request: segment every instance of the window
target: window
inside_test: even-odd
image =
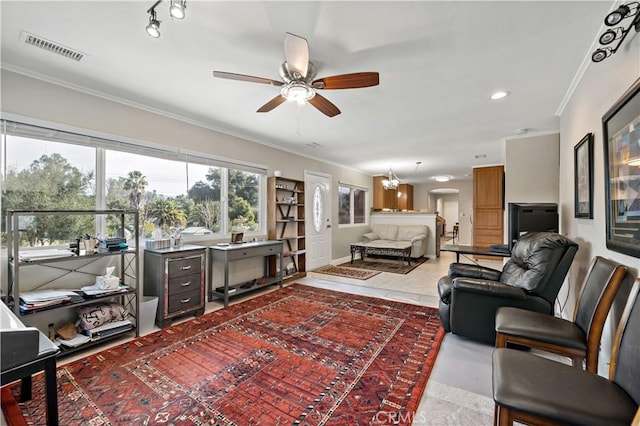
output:
[[[338,186],[339,220],[339,225],[358,225],[365,224],[367,220],[366,209],[366,201],[367,191],[363,189],[342,185]]]
[[[2,210],[3,232],[6,209],[62,210],[75,209],[138,209],[140,213],[140,238],[165,237],[183,231],[192,236],[217,234],[219,239],[237,229],[247,233],[264,233],[266,224],[261,221],[264,216],[262,203],[266,170],[260,167],[230,162],[197,154],[102,139],[13,122],[3,122],[3,173]],[[39,223],[29,227],[34,232],[26,232],[22,245],[48,245],[65,242],[69,238],[84,234],[88,228],[105,235],[113,235],[118,223],[95,224],[90,217],[68,216],[48,224]]]

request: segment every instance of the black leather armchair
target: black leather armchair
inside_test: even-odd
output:
[[[553,315],[554,301],[560,289],[578,248],[576,243],[559,234],[549,232],[527,233],[521,237],[513,249],[511,258],[504,266],[502,271],[471,264],[452,263],[447,276],[440,278],[438,288],[440,298],[439,309],[440,315],[445,331],[492,344],[495,344],[495,317],[498,307],[510,306]]]

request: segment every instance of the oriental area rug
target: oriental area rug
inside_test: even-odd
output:
[[[58,367],[58,400],[61,425],[326,425],[411,424],[437,355],[444,333],[436,309],[315,288],[298,284],[293,285],[181,323]],[[33,400],[18,405],[26,424],[44,425],[44,396],[42,375],[33,379]],[[6,392],[18,398],[20,384],[16,382],[3,390],[3,407]]]
[[[373,271],[394,273],[403,274],[407,274],[428,260],[426,257],[422,257],[411,260],[411,265],[408,265],[407,262],[403,262],[401,267],[398,258],[391,258],[367,256],[365,260],[359,259],[355,259],[353,263],[349,262],[337,265],[341,267],[364,269]]]
[[[375,271],[363,269],[353,267],[341,266],[327,265],[316,269],[312,272],[318,273],[337,276],[350,278],[362,280],[366,280],[381,273],[380,271]]]

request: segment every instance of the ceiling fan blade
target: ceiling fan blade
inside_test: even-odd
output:
[[[314,97],[308,100],[308,102],[320,111],[329,117],[334,117],[342,112],[331,102],[322,96],[316,93]]]
[[[258,77],[240,74],[218,71],[213,71],[213,76],[215,77],[235,80],[251,82],[258,83],[269,84],[275,86],[282,86],[284,83],[280,81],[273,80],[265,78]]]
[[[286,100],[283,96],[279,95],[269,101],[257,110],[257,112],[268,112],[272,110],[281,104]]]
[[[285,53],[285,57],[289,70],[292,74],[298,72],[302,78],[306,77],[308,71],[309,57],[308,41],[304,38],[287,32],[285,38],[284,45]]]
[[[355,73],[332,76],[317,79],[312,82],[312,87],[319,89],[342,89],[359,88],[375,86],[379,84],[379,72],[361,72],[359,73]]]

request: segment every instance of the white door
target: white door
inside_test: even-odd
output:
[[[305,171],[305,224],[306,246],[306,270],[311,271],[319,267],[329,264],[331,259],[331,176],[317,172]]]

